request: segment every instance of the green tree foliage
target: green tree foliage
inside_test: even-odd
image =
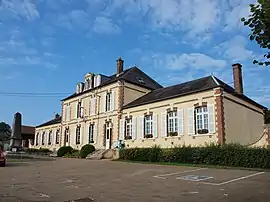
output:
[[[5,141],[9,139],[11,135],[11,133],[12,131],[10,126],[8,126],[10,125],[4,122],[0,122],[0,141]]]
[[[250,10],[251,14],[246,18],[242,18],[241,20],[244,24],[244,25],[249,27],[251,29],[251,33],[249,36],[251,41],[255,40],[260,46],[261,48],[270,49],[270,0],[257,0],[258,3],[256,5],[254,4],[250,4]],[[270,52],[266,51],[264,55],[265,61],[260,61],[254,60],[253,63],[255,64],[262,65],[266,65],[266,66],[270,65],[270,59],[269,61],[270,56]]]

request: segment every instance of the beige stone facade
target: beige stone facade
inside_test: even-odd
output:
[[[34,147],[45,147],[51,149],[57,149],[61,146],[68,145],[79,150],[83,145],[91,143],[98,149],[107,149],[116,147],[120,142],[125,144],[126,148],[141,147],[150,147],[156,145],[164,148],[168,148],[183,145],[200,146],[211,143],[219,144],[232,143],[239,143],[245,145],[267,146],[268,142],[262,140],[263,130],[263,113],[264,107],[238,92],[215,77],[211,76],[166,88],[162,87],[135,67],[124,71],[122,67],[119,67],[122,63],[117,62],[117,74],[110,77],[98,78],[106,80],[101,85],[82,91],[84,83],[77,84],[77,93],[63,100],[62,105],[61,122],[42,126],[36,128],[36,138],[38,140]],[[50,131],[60,131],[60,139],[58,144],[48,144]],[[44,144],[41,142],[40,135],[44,133],[47,134]],[[87,74],[86,78],[91,78],[91,74]],[[240,87],[243,83],[239,82]]]

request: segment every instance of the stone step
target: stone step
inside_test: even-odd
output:
[[[97,150],[90,154],[85,158],[90,159],[94,159],[99,160],[97,159],[102,159],[103,155],[103,153],[107,150],[103,149],[97,149]]]

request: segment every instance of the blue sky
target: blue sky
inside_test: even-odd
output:
[[[56,112],[61,112],[61,99],[74,92],[76,83],[82,80],[86,72],[113,74],[116,70],[116,60],[120,55],[124,59],[126,68],[135,64],[152,77],[165,86],[178,83],[208,75],[213,74],[228,83],[232,84],[232,64],[238,62],[243,65],[244,92],[256,101],[270,108],[270,88],[268,80],[270,73],[270,68],[257,66],[252,64],[253,58],[262,58],[263,52],[256,43],[248,40],[248,29],[241,24],[240,18],[249,14],[248,4],[255,0],[92,0],[3,0],[0,9],[0,120],[12,124],[13,114],[18,111],[23,114],[23,123],[29,125],[37,125],[52,118]],[[40,97],[34,96],[16,96],[4,95],[3,92],[13,93],[18,92],[59,93],[53,96]]]

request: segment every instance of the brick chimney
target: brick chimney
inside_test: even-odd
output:
[[[124,60],[122,60],[121,56],[117,61],[117,76],[121,73],[123,72],[124,64]]]
[[[235,91],[240,94],[243,94],[243,89],[242,74],[242,65],[238,63],[232,65],[233,69],[234,86]]]

